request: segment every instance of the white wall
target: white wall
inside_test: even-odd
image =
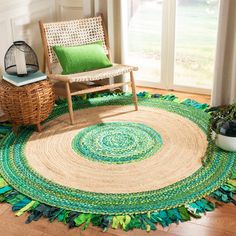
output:
[[[6,51],[14,40],[24,40],[35,50],[38,57],[41,65],[42,65],[42,57],[43,53],[40,33],[38,25],[38,21],[41,20],[45,22],[67,20],[79,18],[83,16],[83,0],[0,0],[0,73],[4,68],[4,56]]]
[[[83,17],[83,0],[55,0],[55,15],[57,20],[70,20]]]

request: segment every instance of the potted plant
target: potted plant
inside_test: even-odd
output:
[[[212,138],[217,146],[227,151],[231,151],[236,152],[236,103],[233,104],[221,107],[216,107],[211,109],[211,116],[209,124],[209,138]]]

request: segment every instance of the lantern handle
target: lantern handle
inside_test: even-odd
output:
[[[29,46],[24,42],[26,41],[14,41],[13,44],[17,49],[23,52],[30,52],[30,50],[24,50],[20,48],[20,46],[25,45]]]

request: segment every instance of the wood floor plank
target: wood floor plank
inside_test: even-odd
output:
[[[113,229],[109,229],[108,232],[109,233],[113,234],[111,235],[122,236],[156,236],[154,235],[163,236],[172,236],[172,234],[168,233],[167,232],[168,228],[163,229],[162,226],[158,225],[157,226],[157,230],[149,232],[147,232],[143,230],[139,229],[134,229],[136,230],[126,232],[120,229],[117,230]]]
[[[186,222],[178,225],[172,224],[168,232],[176,235],[185,236],[232,236],[236,234],[229,233],[222,230],[215,229],[214,227],[208,227],[201,225],[195,224],[190,222]]]
[[[6,211],[12,208],[11,207],[9,204],[1,204],[0,207],[0,215],[1,215]]]
[[[164,95],[169,94],[173,94],[178,97],[178,98],[182,100],[188,98],[195,100],[201,103],[205,103],[210,104],[211,98],[211,96],[209,95],[202,95],[191,93],[187,93],[175,91],[159,89],[150,88],[146,87],[137,87],[136,91],[138,92],[142,92],[144,91],[149,92],[153,94],[160,94]]]
[[[236,208],[233,204],[227,205],[229,204],[224,204],[223,206],[219,207],[212,212],[209,212],[204,216],[200,219],[194,219],[193,218],[192,223],[208,227],[215,227],[213,228],[233,235],[234,233],[236,236]]]
[[[3,236],[37,236],[42,236],[43,234],[43,232],[37,230],[32,227],[25,228],[21,225],[15,224],[10,223],[12,222],[4,221],[0,221],[0,235]]]

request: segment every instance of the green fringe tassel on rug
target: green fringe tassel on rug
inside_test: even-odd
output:
[[[12,205],[12,210],[17,217],[27,212],[29,213],[26,223],[39,220],[42,216],[48,218],[50,222],[57,220],[69,225],[70,228],[75,227],[82,226],[82,229],[86,229],[90,223],[101,228],[105,231],[110,227],[115,228],[113,229],[121,228],[126,231],[131,230],[136,228],[148,231],[156,229],[156,224],[160,224],[164,227],[168,226],[172,223],[176,223],[188,221],[192,218],[200,218],[204,213],[214,210],[218,202],[231,203],[236,204],[235,196],[236,192],[236,169],[232,174],[231,179],[226,182],[219,188],[213,192],[207,197],[188,204],[186,204],[176,208],[154,212],[148,212],[144,214],[116,215],[103,215],[79,212],[71,211],[57,208],[41,203],[22,194],[9,185],[3,178],[0,178],[0,201],[8,203]],[[155,98],[179,103],[209,112],[208,111],[208,104],[201,104],[191,99],[187,99],[180,101],[176,96],[172,95],[151,94],[146,92],[141,92],[136,95],[141,99]],[[90,101],[86,99],[97,97],[112,96],[131,96],[130,93],[106,93],[102,94],[90,94],[85,97],[73,97],[75,107],[78,100]],[[11,132],[11,124],[5,123],[0,124],[0,139],[2,139]],[[64,99],[56,101],[56,106],[59,106],[66,103]]]

